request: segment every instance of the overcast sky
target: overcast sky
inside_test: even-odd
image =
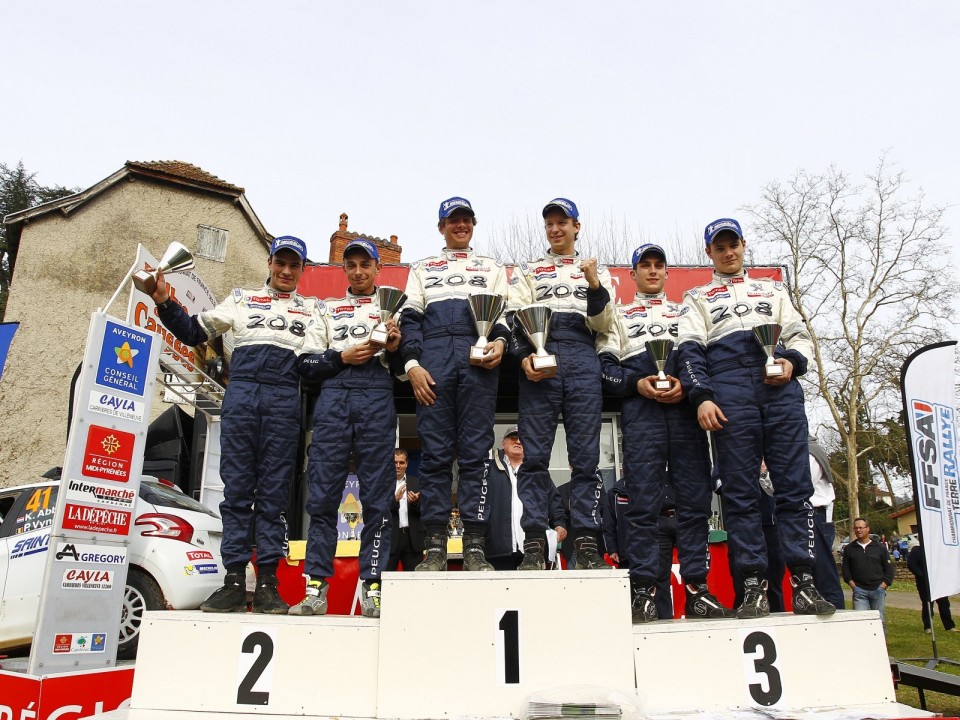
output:
[[[437,204],[449,195],[466,195],[478,212],[477,246],[483,247],[492,230],[531,216],[557,194],[575,199],[588,223],[612,218],[652,241],[681,233],[696,244],[704,223],[758,200],[762,184],[804,168],[818,173],[833,163],[859,178],[873,168],[884,150],[935,203],[960,202],[959,4],[944,2],[496,2],[160,2],[53,3],[37,1],[4,4],[4,110],[0,118],[0,162],[23,161],[42,183],[87,187],[133,160],[184,160],[245,188],[250,202],[270,233],[304,237],[314,259],[324,260],[341,211],[350,215],[350,229],[382,237],[398,234],[407,262],[437,250]],[[960,211],[950,210],[946,222],[960,227]]]

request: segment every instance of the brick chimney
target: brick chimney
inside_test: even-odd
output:
[[[343,259],[343,250],[350,241],[358,238],[362,238],[374,243],[377,247],[382,263],[391,264],[399,264],[402,250],[398,242],[398,236],[391,235],[389,241],[359,233],[348,231],[348,216],[345,212],[340,214],[339,221],[339,229],[330,237],[330,249],[328,263],[333,264],[341,264]]]

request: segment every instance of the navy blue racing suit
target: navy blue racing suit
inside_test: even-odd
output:
[[[466,529],[482,532],[487,522],[480,504],[485,465],[494,442],[494,426],[499,368],[487,369],[469,364],[470,346],[478,341],[478,333],[466,299],[469,295],[479,293],[501,295],[506,301],[507,281],[505,269],[499,261],[475,254],[472,249],[454,250],[444,248],[442,253],[415,263],[410,268],[406,290],[408,298],[401,313],[401,351],[405,371],[419,365],[429,372],[436,384],[433,388],[437,398],[432,406],[417,405],[417,432],[421,439],[423,451],[419,474],[421,489],[421,518],[428,533],[445,532],[452,507],[452,469],[455,459],[459,463],[458,496],[460,515]],[[504,321],[499,321],[488,339],[509,342],[509,331]]]
[[[289,487],[294,475],[300,432],[300,395],[296,361],[312,314],[313,300],[265,286],[255,291],[237,289],[214,309],[191,317],[172,299],[157,309],[160,320],[182,342],[194,346],[232,330],[235,340],[230,366],[230,380],[222,406],[220,474],[224,484],[224,498],[219,507],[223,521],[222,558],[227,569],[241,569],[251,560],[251,547],[256,545],[258,566],[274,565],[286,555],[287,527],[285,516]],[[252,535],[256,513],[256,539]]]
[[[517,265],[511,278],[508,312],[515,311],[525,305],[535,303],[549,306],[552,312],[545,351],[556,356],[558,365],[556,376],[531,383],[521,368],[519,375],[519,432],[525,454],[518,476],[518,491],[523,507],[522,528],[529,533],[543,533],[547,527],[548,503],[553,482],[549,472],[549,464],[559,418],[562,412],[569,462],[572,469],[570,500],[570,528],[573,538],[584,532],[600,537],[602,511],[599,498],[602,483],[597,476],[602,405],[600,366],[595,347],[595,333],[609,331],[614,318],[610,272],[605,266],[598,266],[600,286],[591,291],[580,267],[580,256],[563,256],[548,252],[544,257]],[[520,361],[535,350],[515,322],[513,351]]]
[[[345,297],[319,301],[298,362],[301,375],[314,382],[322,381],[322,387],[314,412],[312,438],[308,453],[308,498],[306,509],[311,517],[304,571],[310,577],[328,579],[334,576],[333,562],[338,538],[337,527],[338,512],[348,474],[351,450],[355,460],[363,522],[360,541],[359,576],[364,581],[379,580],[389,558],[391,535],[390,505],[395,487],[394,450],[396,443],[396,415],[393,393],[393,380],[389,366],[392,354],[384,350],[362,365],[345,364],[341,358],[342,352],[369,339],[370,332],[380,320],[378,295],[362,296],[349,291]]]
[[[742,574],[763,574],[767,566],[767,555],[761,527],[759,478],[761,458],[766,462],[775,491],[776,511],[784,560],[795,574],[800,568],[809,571],[814,561],[814,518],[809,499],[813,493],[808,457],[808,428],[802,388],[796,378],[805,373],[812,350],[809,336],[782,283],[765,278],[755,279],[743,272],[730,276],[715,273],[711,282],[684,293],[684,306],[689,310],[680,318],[680,380],[695,407],[710,399],[716,403],[728,420],[722,430],[713,432],[723,484],[726,529],[735,537],[735,562]],[[770,322],[782,325],[781,343],[774,355],[788,359],[794,367],[792,380],[782,387],[764,384],[765,355],[751,329]]]
[[[676,341],[680,317],[691,310],[668,301],[664,293],[649,295],[637,293],[632,303],[619,307],[618,322],[610,333],[599,337],[598,342],[605,391],[623,397],[621,420],[623,439],[625,491],[629,498],[636,500],[628,505],[625,515],[627,551],[631,581],[644,587],[653,585],[658,576],[659,558],[657,539],[660,504],[669,475],[675,490],[677,517],[677,540],[680,569],[685,583],[706,583],[708,568],[708,543],[711,491],[709,451],[706,434],[699,426],[694,407],[685,399],[673,404],[663,403],[641,396],[637,390],[637,381],[658,372],[645,346],[648,340],[665,339]],[[676,351],[667,357],[664,373],[678,378]]]

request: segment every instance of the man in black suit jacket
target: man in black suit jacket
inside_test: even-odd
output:
[[[397,483],[394,496],[391,502],[392,528],[391,550],[387,567],[387,571],[396,571],[401,564],[403,570],[412,570],[423,558],[424,531],[420,513],[420,491],[418,479],[407,475],[408,455],[404,448],[396,448],[395,453],[395,464]]]

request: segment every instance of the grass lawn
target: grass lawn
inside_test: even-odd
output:
[[[898,659],[909,658],[927,658],[932,656],[931,636],[924,633],[919,611],[896,608],[888,605],[886,609],[887,637],[887,645],[890,656]],[[960,633],[946,633],[940,624],[939,617],[935,617],[934,626],[936,632],[938,653],[939,657],[960,661]],[[925,691],[928,711],[941,713],[947,716],[960,717],[960,697]],[[915,688],[900,685],[897,690],[897,701],[919,708],[920,704],[918,694]],[[960,675],[960,667],[942,664],[935,669],[939,671]],[[953,607],[956,620],[960,608],[955,603]]]

